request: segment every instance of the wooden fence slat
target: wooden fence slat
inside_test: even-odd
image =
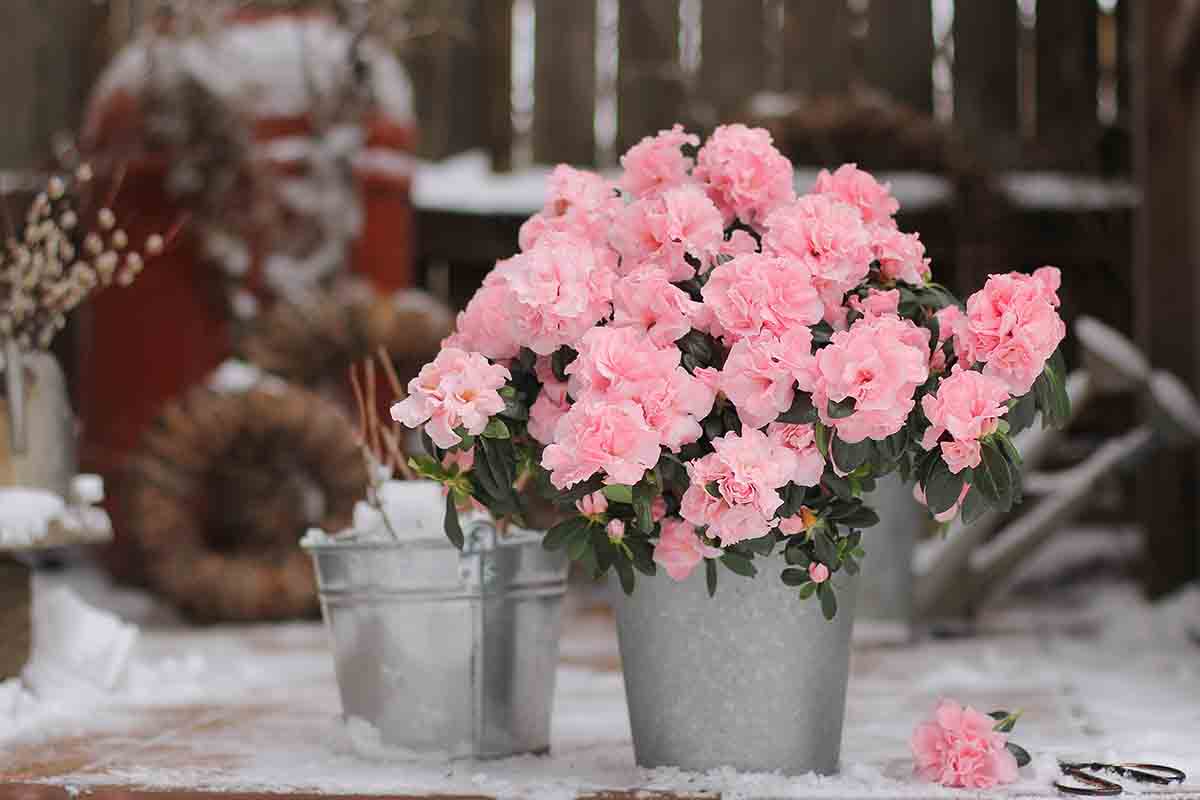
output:
[[[698,100],[706,106],[698,116],[707,124],[734,121],[750,97],[764,87],[766,74],[765,20],[764,5],[761,0],[703,0],[701,23],[701,55]]]
[[[532,129],[534,161],[547,163],[564,162],[586,165],[595,164],[594,114],[596,86],[596,0],[536,0],[535,45],[534,112]]]
[[[991,161],[994,167],[1011,156],[1017,135],[1019,120],[1018,93],[1018,63],[1019,29],[1017,4],[1012,0],[972,0],[956,3],[953,26],[954,44],[954,122],[964,139],[975,152]]]
[[[683,88],[679,63],[679,12],[677,0],[621,0],[619,7],[618,122],[617,146],[620,153],[645,136],[670,126],[681,118]]]
[[[1097,110],[1097,9],[1095,0],[1056,0],[1038,4],[1036,23],[1036,127],[1038,139],[1057,162],[1065,166],[1094,167],[1097,153],[1094,145],[1098,131]]]
[[[784,87],[786,91],[798,91],[816,95],[841,93],[846,90],[853,67],[851,34],[850,30],[851,16],[846,0],[785,0],[783,7],[782,47]]]
[[[864,56],[865,77],[869,85],[885,90],[895,99],[921,112],[931,114],[933,109],[932,63],[934,54],[931,2],[904,2],[897,0],[873,0],[868,8],[868,30]]]
[[[494,171],[503,172],[511,170],[513,137],[512,112],[512,0],[484,0],[481,4],[479,33],[481,73],[476,77],[483,86],[485,141]]]

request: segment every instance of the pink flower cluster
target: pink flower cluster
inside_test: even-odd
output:
[[[992,729],[996,721],[971,707],[963,707],[953,700],[943,699],[937,707],[933,718],[917,725],[910,742],[916,773],[925,780],[948,787],[986,789],[1017,781],[1018,766],[1014,755],[1006,749],[1007,736]]]
[[[963,369],[961,365],[956,365],[951,375],[942,381],[936,393],[922,397],[922,408],[930,424],[924,435],[922,445],[927,451],[939,445],[939,440],[948,433],[952,439],[940,443],[943,458],[952,473],[959,473],[963,469],[979,466],[981,458],[980,439],[992,433],[1008,409],[1009,392],[1004,382],[987,374]]]
[[[479,353],[469,353],[455,347],[445,347],[432,362],[426,364],[408,386],[409,397],[391,406],[392,419],[409,427],[424,426],[434,443],[443,448],[453,447],[463,439],[456,430],[462,427],[469,434],[477,435],[483,432],[492,416],[504,408],[504,401],[499,392],[511,375],[505,367],[491,363]]]
[[[968,298],[965,314],[946,308],[941,323],[950,325],[953,332],[955,349],[960,361],[967,365],[984,364],[983,372],[1002,381],[1013,396],[1022,396],[1028,392],[1065,335],[1065,325],[1056,310],[1059,305],[1057,292],[1061,279],[1059,269],[1052,267],[1042,267],[1029,276],[1014,272],[990,276],[984,287]]]

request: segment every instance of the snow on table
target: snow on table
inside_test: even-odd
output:
[[[547,800],[613,790],[735,797],[1051,797],[1057,757],[1154,761],[1178,766],[1196,777],[1176,795],[1200,797],[1200,653],[1188,637],[1188,625],[1200,624],[1200,591],[1193,590],[1156,609],[1142,605],[1132,589],[1111,594],[1084,614],[1057,611],[1001,618],[984,637],[926,641],[918,647],[856,643],[840,774],[832,777],[739,774],[729,769],[697,774],[670,769],[646,770],[635,766],[611,620],[601,613],[578,616],[566,625],[550,755],[483,762],[386,762],[363,753],[341,720],[331,658],[322,629],[314,624],[144,632],[126,686],[114,696],[8,699],[0,684],[0,780],[64,786],[73,791],[109,786],[228,791],[482,795]],[[913,727],[944,694],[981,707],[1025,709],[1015,738],[1036,757],[1019,784],[989,794],[946,790],[913,780],[907,742]]]

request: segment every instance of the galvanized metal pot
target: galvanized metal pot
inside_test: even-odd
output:
[[[902,482],[897,474],[891,474],[879,480],[875,490],[864,498],[864,502],[878,513],[881,522],[863,531],[863,546],[867,553],[862,565],[860,590],[856,615],[859,620],[874,620],[912,625],[914,618],[914,582],[913,559],[917,539],[930,523],[929,512],[914,499],[911,486]]]
[[[52,491],[64,497],[68,496],[71,482],[77,472],[77,450],[75,417],[70,406],[64,375],[55,358],[46,352],[25,353],[11,339],[5,340],[0,365],[3,381],[0,385],[0,486],[15,486]]]
[[[715,597],[708,598],[703,568],[679,584],[661,573],[653,578],[640,577],[633,595],[627,596],[613,583],[619,639],[636,760],[645,767],[674,766],[697,771],[727,766],[749,771],[779,771],[790,774],[837,772],[848,674],[850,636],[855,607],[856,580],[841,573],[834,577],[840,609],[833,622],[825,620],[815,599],[802,600],[779,580],[785,562],[779,557],[756,561],[760,574],[752,580],[723,571]]]
[[[544,551],[540,534],[520,533],[500,537],[489,523],[467,526],[465,551],[461,554],[445,541],[394,542],[376,541],[306,544],[315,563],[323,612],[333,646],[337,678],[345,716],[364,720],[377,728],[382,744],[414,754],[441,758],[492,758],[547,751],[568,563],[564,554]]]

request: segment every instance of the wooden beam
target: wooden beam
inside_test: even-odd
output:
[[[804,92],[815,96],[844,93],[848,87],[853,65],[850,24],[851,16],[847,0],[783,0],[783,58],[785,90]]]
[[[1097,104],[1098,65],[1097,60],[1097,8],[1095,0],[1057,0],[1052,3],[1039,3],[1036,21],[1036,129],[1039,142],[1057,164],[1065,167],[1095,169],[1098,157],[1096,145],[1098,133]]]
[[[486,87],[482,99],[485,109],[485,140],[494,172],[504,172],[511,169],[513,140],[511,96],[512,92],[512,12],[513,0],[484,0],[480,6],[479,40],[480,44],[480,72],[476,77],[477,84]]]
[[[32,577],[29,567],[0,554],[0,643],[0,681],[19,676],[29,656],[31,640]]]
[[[596,88],[596,0],[536,0],[534,113],[532,131],[534,160],[543,163],[567,162],[573,164],[590,165],[595,163],[594,113]]]
[[[1138,341],[1155,367],[1172,371],[1195,390],[1200,377],[1196,317],[1198,293],[1197,257],[1200,252],[1199,217],[1193,186],[1200,164],[1192,134],[1197,128],[1191,122],[1200,104],[1171,74],[1167,41],[1178,20],[1179,0],[1156,0],[1132,5],[1134,41],[1134,168],[1143,195],[1135,230],[1135,321]],[[1138,517],[1144,528],[1149,566],[1146,585],[1155,596],[1178,586],[1198,574],[1196,489],[1198,473],[1197,456],[1195,452],[1158,454],[1138,470]]]
[[[701,50],[699,98],[705,105],[703,121],[709,124],[735,121],[752,95],[764,87],[766,74],[765,21],[764,4],[759,0],[704,0],[701,21]]]
[[[933,108],[932,64],[934,52],[932,28],[932,4],[928,2],[909,3],[891,0],[870,3],[868,11],[868,32],[864,55],[866,80],[869,85],[880,88],[905,105],[927,114],[932,114]]]
[[[970,147],[993,163],[988,166],[999,166],[1001,162],[1010,159],[1016,143],[1019,121],[1018,90],[1018,12],[1016,3],[1005,0],[974,0],[956,4],[953,25],[954,47],[954,124]]]
[[[679,12],[677,0],[621,0],[619,7],[618,122],[617,149],[622,153],[645,136],[667,128],[680,119],[683,101],[683,88],[679,60]]]

